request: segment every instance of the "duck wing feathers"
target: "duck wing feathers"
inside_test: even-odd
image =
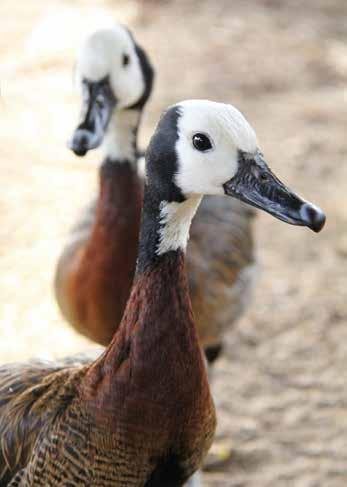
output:
[[[238,319],[249,303],[255,272],[255,263],[253,233],[252,229],[255,212],[239,201],[216,197],[204,197],[191,228],[191,235],[187,253],[187,270],[189,279],[191,299],[199,335],[202,344],[204,348],[221,344],[223,340],[223,336],[232,323]]]
[[[97,199],[95,198],[81,211],[76,223],[70,230],[68,239],[64,247],[62,254],[60,255],[56,270],[55,281],[54,283],[56,295],[58,302],[63,299],[63,294],[61,293],[62,283],[66,266],[73,261],[73,257],[78,251],[89,239],[95,222],[97,205]]]
[[[79,373],[87,365],[100,353],[93,351],[89,353],[76,356],[63,360],[55,362],[36,360],[25,363],[8,364],[0,367],[0,486],[6,487],[16,473],[26,466],[29,460],[36,442],[44,426],[53,423],[57,415],[61,413],[76,395]]]

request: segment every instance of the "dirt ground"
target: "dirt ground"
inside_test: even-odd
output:
[[[51,282],[55,263],[67,231],[79,210],[94,195],[98,152],[78,161],[66,148],[66,142],[78,114],[78,99],[72,87],[72,70],[76,49],[85,34],[111,18],[128,23],[150,54],[157,71],[155,92],[145,117],[141,137],[145,145],[162,108],[180,99],[201,97],[234,103],[245,113],[257,130],[259,141],[268,162],[287,183],[326,211],[328,222],[319,236],[306,229],[287,226],[262,213],[257,220],[256,235],[260,269],[254,298],[245,317],[228,333],[226,354],[216,368],[213,385],[219,416],[219,436],[232,444],[232,461],[221,470],[204,474],[205,486],[226,487],[345,487],[347,483],[347,302],[346,285],[347,243],[346,183],[347,61],[347,2],[343,0],[260,0],[249,2],[238,0],[180,0],[97,1],[1,0],[0,75],[0,188],[0,358],[2,363],[38,355],[45,357],[60,356],[94,346],[75,334],[60,318],[53,299]]]

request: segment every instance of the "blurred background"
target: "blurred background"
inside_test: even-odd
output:
[[[171,103],[188,98],[207,98],[233,103],[244,112],[254,126],[267,161],[285,182],[327,211],[327,227],[318,235],[302,228],[288,226],[260,213],[255,228],[260,265],[254,300],[245,316],[229,334],[227,352],[217,365],[213,384],[219,416],[218,436],[232,446],[231,461],[221,469],[205,474],[206,486],[227,487],[343,487],[347,486],[347,211],[347,140],[346,133],[347,111],[347,2],[343,0],[262,0],[247,2],[240,0],[98,0],[27,0],[23,2],[1,0],[0,75],[0,299],[0,362],[26,359],[34,355],[51,359],[94,346],[76,334],[61,319],[52,296],[52,275],[66,235],[80,210],[95,194],[99,153],[95,152],[79,160],[65,146],[78,117],[80,103],[72,83],[72,70],[78,46],[89,32],[114,20],[128,24],[148,53],[157,71],[155,89],[144,118],[141,134],[142,146],[146,144],[161,111]]]

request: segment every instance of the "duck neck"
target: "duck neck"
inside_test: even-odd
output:
[[[102,149],[106,159],[120,162],[124,161],[136,163],[138,155],[137,140],[137,135],[141,117],[141,110],[137,109],[116,109],[113,114],[109,123],[102,146]]]
[[[139,250],[136,274],[138,276],[147,270],[159,265],[161,261],[165,261],[167,258],[166,254],[175,254],[184,256],[189,237],[189,233],[191,222],[201,201],[201,196],[192,197],[186,200],[174,201],[168,201],[163,195],[155,194],[148,186],[145,190],[142,217]]]
[[[185,268],[185,248],[187,243],[190,223],[200,201],[199,197],[180,202],[169,202],[156,197],[146,188],[144,201],[140,242],[140,250],[136,274],[132,289],[121,324],[106,352],[94,366],[90,372],[84,389],[89,404],[97,405],[97,409],[108,407],[112,416],[112,411],[118,414],[122,404],[126,401],[130,408],[124,414],[138,414],[138,400],[151,407],[142,413],[149,415],[142,421],[156,424],[162,412],[174,414],[178,405],[183,415],[190,412],[192,407],[196,407],[196,403],[209,395],[205,366],[194,323]]]
[[[136,249],[132,252],[125,252],[135,263],[140,221],[142,190],[142,182],[138,175],[137,161],[138,157],[137,150],[137,134],[141,112],[137,110],[120,110],[113,113],[103,144],[105,158],[100,168],[99,175],[99,192],[94,229],[94,234],[92,240],[96,239],[99,246],[103,244],[100,239],[104,241],[103,249],[115,258],[124,253],[114,251],[115,247],[132,242],[131,248]],[[130,267],[134,270],[135,264]]]
[[[138,236],[140,221],[142,190],[142,183],[138,176],[134,161],[123,160],[119,163],[112,159],[106,159],[100,167],[99,176],[99,192],[94,229],[99,238],[105,237],[105,249],[119,244],[120,240],[135,229],[136,237],[135,241],[138,242]],[[110,236],[110,232],[118,236],[113,240]]]
[[[200,196],[178,203],[154,198],[148,187],[145,191],[140,237],[139,254],[136,273],[131,294],[121,324],[120,333],[116,334],[107,354],[113,369],[119,358],[119,346],[123,347],[125,342],[136,350],[133,367],[137,369],[140,377],[148,374],[148,380],[156,367],[162,367],[162,356],[166,357],[168,367],[177,368],[177,356],[181,357],[183,365],[187,356],[196,357],[201,355],[192,314],[188,283],[185,267],[185,250],[188,239],[190,223],[200,202]]]
[[[142,183],[137,174],[136,168],[130,163],[116,164],[112,161],[106,160],[100,168],[100,186],[94,222],[91,233],[82,256],[82,261],[79,266],[78,277],[81,281],[81,298],[86,298],[89,304],[94,305],[89,296],[94,295],[96,302],[102,302],[101,308],[90,314],[90,320],[94,320],[97,315],[103,324],[103,329],[99,333],[103,343],[109,343],[112,337],[112,332],[121,321],[131,287],[136,265],[142,201]]]

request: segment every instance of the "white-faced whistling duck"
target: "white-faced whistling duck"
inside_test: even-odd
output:
[[[180,487],[199,468],[211,444],[215,428],[215,415],[207,378],[204,360],[193,317],[185,268],[185,253],[191,221],[204,194],[233,197],[255,206],[290,224],[306,226],[317,232],[324,226],[325,216],[319,208],[297,196],[272,173],[259,149],[254,131],[240,112],[232,106],[203,100],[184,101],[169,108],[159,122],[146,153],[146,179],[137,264],[133,286],[120,326],[104,353],[95,361],[85,365],[18,364],[0,368],[0,485],[35,487],[92,485],[96,487]]]

